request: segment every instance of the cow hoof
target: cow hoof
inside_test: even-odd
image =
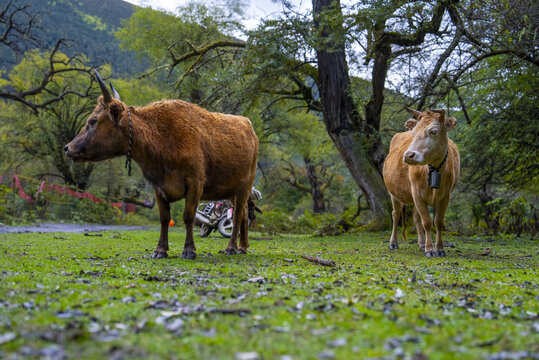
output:
[[[226,249],[225,250],[225,254],[228,255],[236,255],[237,253],[238,252],[234,249],[232,248],[228,248]]]
[[[430,250],[432,251],[426,251],[425,254],[426,257],[438,257],[438,253],[434,250]]]
[[[182,259],[192,260],[196,259],[196,255],[195,251],[189,250],[184,250],[182,253]]]
[[[166,251],[160,250],[155,250],[153,254],[152,255],[152,259],[155,259],[168,258],[168,255]]]
[[[247,250],[240,248],[237,250],[237,254],[247,254]]]
[[[389,249],[394,250],[398,249],[399,247],[397,243],[393,244],[391,244],[389,245]]]
[[[446,257],[446,254],[444,250],[438,250],[437,252],[437,256],[440,257]]]

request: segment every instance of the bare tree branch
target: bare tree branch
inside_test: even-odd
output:
[[[82,97],[88,96],[90,90],[93,85],[93,77],[90,75],[94,67],[89,67],[77,65],[66,68],[58,68],[58,65],[68,65],[76,63],[83,64],[78,55],[73,56],[64,61],[57,58],[61,46],[67,43],[67,39],[59,39],[49,55],[49,66],[48,70],[44,71],[40,83],[32,88],[21,91],[17,91],[9,87],[0,88],[0,98],[2,98],[18,102],[30,108],[33,112],[37,114],[39,110],[44,108],[56,102],[62,100],[67,94],[73,94]],[[79,92],[68,89],[68,83],[57,93],[48,87],[52,82],[55,76],[70,72],[81,72],[88,73],[90,80],[88,87],[83,92]],[[31,97],[41,93],[47,93],[53,96],[40,102],[35,102]]]

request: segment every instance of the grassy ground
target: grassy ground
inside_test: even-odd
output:
[[[80,234],[0,234],[0,358],[89,358],[254,359],[494,359],[539,358],[539,330],[538,253],[537,241],[496,238],[478,239],[448,237],[447,258],[426,258],[410,242],[394,253],[387,248],[388,233],[319,238],[287,235],[251,241],[252,254],[229,257],[217,253],[227,245],[224,238],[196,239],[198,257],[194,262],[180,259],[184,235],[178,232],[171,233],[170,259],[152,260],[150,256],[157,242],[158,232],[104,232],[102,237],[88,237]],[[302,253],[336,261],[336,267],[321,266],[301,258]]]

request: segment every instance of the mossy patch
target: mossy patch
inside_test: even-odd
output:
[[[539,334],[538,250],[537,241],[496,238],[480,239],[448,237],[447,258],[425,258],[414,243],[405,244],[392,253],[387,246],[388,233],[316,238],[290,235],[268,237],[253,233],[249,255],[225,256],[217,252],[225,248],[228,240],[218,237],[196,238],[198,258],[194,261],[180,259],[185,234],[174,231],[170,235],[169,259],[152,260],[151,255],[160,234],[152,231],[104,232],[102,237],[89,237],[79,234],[0,234],[0,356],[67,358],[127,358],[228,359],[243,358],[276,359],[288,354],[292,359],[336,358],[479,359],[506,353],[539,356]],[[301,258],[303,254],[335,261],[336,267],[321,266]]]

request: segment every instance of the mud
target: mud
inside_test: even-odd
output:
[[[5,233],[47,233],[54,232],[77,233],[83,233],[88,232],[88,233],[119,230],[125,231],[126,230],[145,230],[149,228],[146,226],[134,226],[112,225],[81,224],[74,224],[53,223],[49,224],[45,224],[22,226],[0,226],[0,234]]]

